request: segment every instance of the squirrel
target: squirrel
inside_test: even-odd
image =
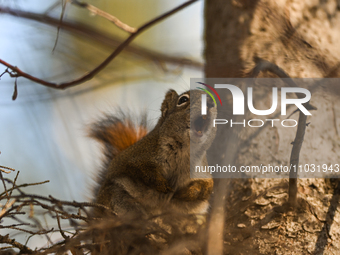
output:
[[[213,189],[213,182],[210,173],[200,173],[194,178],[190,178],[190,165],[207,165],[206,152],[214,139],[217,129],[211,124],[217,115],[217,109],[211,99],[207,100],[207,116],[201,116],[201,96],[203,92],[195,90],[187,91],[179,95],[173,90],[168,90],[161,106],[161,115],[155,127],[148,134],[144,115],[141,122],[136,126],[131,119],[124,115],[120,117],[107,115],[101,120],[92,124],[89,135],[104,145],[105,159],[94,194],[95,202],[107,206],[118,215],[138,215],[146,218],[169,212],[185,214],[206,214],[209,207],[208,201]],[[103,217],[103,209],[95,209],[95,215]]]

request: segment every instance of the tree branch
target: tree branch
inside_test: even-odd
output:
[[[16,241],[14,240],[16,239],[11,239],[10,240],[9,235],[4,236],[0,235],[0,243],[5,244],[9,244],[16,248],[20,249],[21,252],[28,254],[32,254],[34,252],[31,249],[24,245]]]
[[[297,202],[297,184],[298,170],[299,156],[303,141],[306,127],[307,116],[299,110],[298,111],[300,112],[299,117],[295,140],[294,140],[290,158],[290,163],[289,186],[288,190],[289,196],[288,203],[291,207],[296,208]],[[256,59],[257,63],[256,67],[248,74],[252,77],[257,77],[261,71],[269,71],[281,78],[286,83],[291,87],[298,87],[295,83],[287,73],[282,69],[276,65],[270,62],[260,59]],[[308,102],[303,104],[308,110],[316,110],[317,108],[313,106]],[[294,94],[299,98],[303,97],[297,93]]]
[[[1,59],[0,58],[0,63],[7,67],[11,70],[10,75],[12,77],[23,77],[30,80],[42,85],[52,88],[57,89],[64,89],[72,87],[78,85],[87,81],[91,79],[107,66],[114,58],[140,34],[152,26],[161,21],[181,10],[188,6],[197,1],[198,0],[190,0],[179,6],[150,21],[138,28],[136,32],[132,34],[122,43],[99,65],[91,71],[81,77],[71,81],[60,83],[56,83],[47,81],[33,76],[21,70],[17,67],[12,65]]]
[[[303,141],[306,127],[307,116],[303,113],[300,110],[299,116],[298,125],[295,139],[293,143],[293,147],[291,152],[290,163],[290,168],[291,166],[289,177],[289,197],[288,202],[291,207],[296,208],[297,202],[297,182],[298,172],[299,156]]]
[[[120,21],[119,19],[112,15],[90,4],[86,3],[82,3],[76,0],[71,1],[71,3],[79,7],[84,8],[85,8],[95,15],[99,15],[105,18],[113,23],[118,27],[123,30],[129,33],[134,33],[138,30],[135,28],[131,27],[128,25]]]
[[[87,25],[76,22],[68,21],[64,19],[61,25],[63,29],[69,32],[75,33],[81,36],[85,36],[89,38],[97,41],[109,47],[115,47],[123,42],[120,38],[109,35],[99,31],[98,30]],[[200,62],[178,57],[174,57],[156,52],[152,50],[137,46],[127,45],[124,51],[135,54],[142,57],[158,62],[167,62],[172,64],[181,65],[202,69],[204,64]],[[28,12],[20,10],[8,8],[0,8],[0,13],[11,15],[17,17],[31,20],[56,27],[60,27],[60,20],[43,14]]]
[[[11,173],[11,171],[15,171],[15,169],[4,166],[1,166],[0,164],[0,171],[9,174],[7,173]],[[5,171],[8,170],[10,171]]]

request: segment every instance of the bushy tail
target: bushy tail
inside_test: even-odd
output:
[[[118,154],[141,139],[147,134],[146,115],[142,115],[141,121],[133,121],[130,116],[121,113],[117,116],[111,115],[106,115],[100,120],[91,125],[89,135],[91,137],[103,144],[104,148],[104,153],[105,157],[104,168],[108,165],[111,160]]]

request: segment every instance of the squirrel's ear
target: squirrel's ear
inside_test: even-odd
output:
[[[166,95],[161,107],[162,117],[165,117],[171,107],[173,106],[174,102],[176,103],[177,101],[178,95],[176,91],[171,89],[166,93]]]

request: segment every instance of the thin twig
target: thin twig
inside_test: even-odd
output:
[[[64,3],[64,0],[62,0],[62,9],[60,17],[59,24],[57,27],[57,34],[54,46],[52,50],[52,52],[54,52],[56,48],[58,42],[61,26],[62,28],[62,24],[65,13],[66,5],[67,2]]]
[[[51,203],[64,205],[71,206],[78,208],[87,207],[95,207],[104,209],[112,215],[116,215],[110,208],[101,204],[94,203],[90,202],[80,202],[72,201],[74,202],[60,200],[56,199],[51,196],[50,198],[38,195],[35,195],[23,193],[19,195],[14,195],[10,197],[16,199],[19,201],[22,201],[19,199],[25,199],[29,198],[31,200],[27,201],[23,201],[28,203],[33,199],[39,199],[45,201],[47,201]],[[51,207],[36,200],[32,201],[42,205],[47,207]],[[76,215],[72,214],[78,219],[84,219],[87,217],[78,216],[80,215]],[[32,185],[26,184],[24,185],[26,186],[30,186]],[[17,188],[23,185],[20,185],[16,187],[16,190]],[[35,185],[39,184],[40,183],[35,183]],[[42,182],[40,184],[44,183],[46,182]],[[62,212],[59,213],[62,214]]]
[[[12,186],[12,188],[9,193],[9,196],[11,196],[13,191],[14,190],[16,186],[16,182],[19,175],[20,171],[18,171],[14,179]]]
[[[297,202],[297,184],[298,168],[300,151],[302,146],[303,141],[306,127],[307,116],[302,112],[300,111],[297,129],[295,140],[294,139],[290,160],[290,168],[291,166],[289,177],[289,196],[288,203],[289,203],[291,207],[296,208]]]
[[[137,29],[130,26],[120,21],[119,19],[112,15],[90,4],[86,3],[82,3],[76,0],[71,1],[71,3],[79,7],[84,8],[85,8],[91,12],[92,14],[101,16],[105,18],[113,23],[118,27],[123,30],[130,33],[136,33],[137,31]]]
[[[0,219],[7,211],[16,201],[16,199],[11,199],[13,200],[8,200],[3,208],[0,213]]]
[[[17,187],[13,187],[9,189],[8,190],[8,191],[17,190],[20,192],[23,192],[19,189],[21,188],[30,186],[34,186],[44,184],[49,182],[49,180],[46,180],[46,181],[34,183],[27,183],[19,185],[15,186]],[[0,194],[0,197],[4,195],[5,194],[7,193],[4,192]],[[3,179],[6,181],[8,181],[8,179],[6,178]],[[14,183],[12,182],[11,182],[12,184]]]
[[[51,230],[45,230],[35,231],[37,232],[33,231],[32,231],[16,227],[12,226],[8,227],[2,227],[0,228],[5,228],[18,230],[18,231],[27,233],[32,234],[40,235],[42,234],[46,234],[51,232],[55,229],[52,228]]]
[[[12,70],[11,77],[23,77],[32,81],[50,88],[59,89],[64,89],[72,87],[78,85],[87,81],[91,79],[107,66],[116,56],[124,50],[126,46],[127,46],[140,34],[152,26],[161,21],[181,10],[197,1],[198,0],[190,0],[179,6],[150,21],[138,28],[136,32],[132,34],[122,43],[99,65],[91,71],[81,77],[71,81],[61,83],[57,83],[46,81],[31,75],[23,71],[17,67],[12,65],[1,59],[0,58],[0,63]]]
[[[11,173],[11,171],[7,171],[3,169],[0,167],[0,171],[7,174]]]
[[[70,237],[66,236],[64,231],[62,230],[60,222],[59,214],[57,212],[56,214],[57,222],[59,230],[60,233],[62,237],[66,240],[70,239],[68,238]]]
[[[0,177],[2,181],[4,189],[5,190],[4,193],[1,194],[0,197],[4,196],[3,195],[3,194],[7,194],[6,195],[9,200],[9,195],[7,189],[4,179],[2,175],[2,173],[0,170]]]
[[[9,173],[12,171],[15,171],[15,169],[4,166],[1,166],[0,164],[0,171],[8,174]],[[8,170],[10,171],[5,171]]]
[[[15,248],[14,246],[6,246],[4,247],[0,247],[0,250],[3,250]],[[5,254],[6,254],[6,253],[5,252]],[[9,252],[9,254],[10,254],[10,253]]]
[[[22,254],[31,254],[34,252],[31,249],[26,246],[25,246],[18,242],[14,239],[10,239],[8,234],[5,236],[0,235],[0,243],[5,243],[10,244],[14,247],[19,249]]]
[[[299,156],[303,141],[306,127],[307,116],[303,112],[299,110],[300,114],[299,115],[298,125],[295,139],[293,143],[293,147],[291,152],[290,163],[289,185],[288,192],[289,196],[288,203],[292,208],[296,208],[297,202],[297,182],[298,170]],[[291,77],[282,69],[276,65],[270,62],[260,59],[255,59],[257,62],[257,64],[253,70],[248,74],[252,77],[257,77],[259,73],[265,71],[269,71],[281,78],[287,84],[291,87],[297,87],[297,86]],[[309,110],[315,110],[318,108],[312,106],[309,102],[302,104]],[[302,98],[302,95],[295,93],[298,98]]]
[[[112,35],[108,35],[93,28],[88,25],[82,24],[81,23],[68,21],[64,19],[62,24],[62,28],[67,31],[78,34],[78,35],[85,36],[93,40],[95,40],[109,47],[115,47],[123,42],[121,39]],[[185,66],[202,69],[204,63],[184,58],[175,57],[159,53],[152,50],[137,46],[129,45],[123,50],[125,51],[149,59],[158,63],[166,62],[177,65]],[[43,14],[30,12],[14,9],[8,8],[4,8],[0,7],[0,13],[7,14],[17,17],[31,20],[43,23],[43,24],[52,26],[57,27],[59,26],[59,20],[53,17],[47,16]],[[7,73],[6,70],[3,74]]]
[[[0,224],[0,228],[8,228],[15,227],[24,226],[28,226],[31,224],[27,223],[21,223],[17,224],[14,224],[5,226],[1,225]]]
[[[19,190],[19,186],[31,186],[32,184],[16,185],[19,171],[14,180],[14,181],[2,178],[3,184],[4,185],[6,181],[13,186],[9,189],[6,188],[7,196],[1,196],[0,200],[7,199],[7,201],[0,214],[0,221],[2,222],[7,219],[11,219],[19,223],[16,224],[8,225],[0,225],[0,229],[13,229],[20,233],[28,233],[30,236],[24,245],[17,242],[13,239],[10,239],[8,235],[4,236],[0,236],[0,244],[6,244],[12,246],[6,246],[7,249],[12,248],[17,248],[20,250],[20,254],[31,254],[33,251],[26,245],[31,237],[37,235],[45,235],[49,243],[49,247],[43,252],[44,249],[35,250],[34,253],[39,254],[50,253],[49,251],[62,249],[66,242],[53,243],[48,234],[56,232],[54,229],[47,229],[42,226],[39,220],[30,215],[31,216],[30,220],[34,222],[34,225],[23,221],[13,215],[24,213],[18,211],[28,207],[32,213],[33,209],[33,206],[40,206],[48,211],[53,217],[56,216],[58,224],[59,231],[65,239],[71,238],[75,238],[79,231],[86,231],[84,229],[78,228],[79,224],[74,220],[77,219],[87,221],[91,219],[90,217],[86,218],[78,215],[67,212],[63,207],[65,205],[73,207],[74,210],[82,208],[87,205],[82,203],[61,201],[52,197],[45,197],[37,195],[30,195],[20,190],[20,195],[12,195],[13,190]],[[67,237],[61,227],[60,218],[64,219],[73,220],[72,228],[74,233],[70,233],[72,237]],[[20,226],[29,226],[33,228],[37,228],[38,230],[25,229]],[[43,204],[40,200],[47,201],[53,205]],[[33,183],[36,185],[41,183]],[[6,192],[2,193],[6,195]]]
[[[6,68],[5,71],[0,74],[0,80],[1,78],[4,74],[8,73],[8,68]],[[0,10],[1,12],[1,8]]]

